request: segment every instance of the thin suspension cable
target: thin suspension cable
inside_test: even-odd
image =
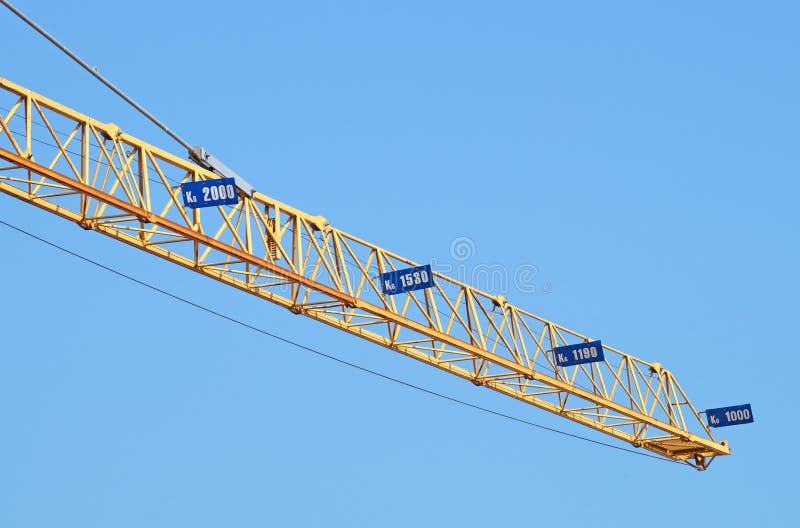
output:
[[[0,224],[58,250],[134,283],[180,302],[229,322],[319,356],[397,384],[416,390],[441,399],[512,421],[555,433],[575,439],[637,455],[671,463],[681,464],[688,463],[630,449],[536,423],[522,418],[500,412],[447,395],[382,373],[343,359],[271,332],[217,311],[146,282],[59,245],[19,227],[0,219]]]
[[[32,20],[6,0],[0,0],[1,3],[31,27],[57,47],[74,61],[124,100],[186,149],[191,150],[192,146],[169,128],[144,108],[123,92],[108,80],[60,42]]]

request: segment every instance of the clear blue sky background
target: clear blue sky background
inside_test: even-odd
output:
[[[784,525],[796,516],[796,406],[798,287],[799,10],[795,2],[151,2],[38,2],[18,0],[16,4],[190,141],[204,145],[266,193],[416,260],[453,263],[449,245],[457,236],[471,237],[477,251],[464,265],[536,266],[535,291],[506,291],[512,302],[672,370],[699,409],[751,401],[756,423],[718,431],[734,450],[704,473],[549,433],[446,402],[350,369],[205,315],[2,228],[0,328],[0,527],[433,526]],[[78,227],[2,195],[0,217],[142,279],[289,338],[405,380],[549,426],[603,440],[599,435],[257,300]],[[0,9],[0,75],[173,151],[181,149],[7,11]],[[409,199],[388,192],[399,180],[424,191]]]

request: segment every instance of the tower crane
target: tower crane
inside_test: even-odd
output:
[[[717,441],[670,370],[658,363],[643,360],[513,305],[502,296],[486,293],[332,226],[324,217],[309,214],[259,192],[202,149],[192,148],[190,161],[128,135],[114,124],[99,121],[0,77],[0,191],[70,221],[302,315],[437,368],[648,451],[702,470],[717,456],[731,454],[726,441]]]

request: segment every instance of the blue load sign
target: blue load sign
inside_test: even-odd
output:
[[[432,287],[434,283],[430,265],[424,265],[422,266],[387,272],[380,275],[381,284],[383,293],[387,295],[392,295]]]
[[[754,422],[750,403],[742,405],[733,406],[706,410],[707,423],[711,427],[721,427]]]
[[[587,342],[571,345],[556,347],[553,350],[557,365],[563,367],[600,361],[604,361],[603,349],[600,339],[595,341]]]
[[[221,178],[221,179],[182,183],[181,188],[181,193],[183,197],[183,202],[186,207],[197,208],[225,205],[233,205],[238,203],[238,195],[236,191],[236,186],[234,178]]]

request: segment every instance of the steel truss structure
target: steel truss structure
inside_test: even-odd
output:
[[[303,315],[573,421],[633,445],[704,470],[716,456],[731,454],[725,441],[717,442],[670,371],[604,345],[604,361],[559,368],[553,353],[553,347],[589,341],[588,337],[509,304],[503,297],[485,293],[434,271],[435,287],[392,296],[384,295],[377,280],[378,274],[419,264],[332,227],[323,217],[310,215],[256,191],[251,197],[241,192],[237,205],[202,209],[184,208],[180,194],[180,183],[220,178],[216,174],[126,134],[113,124],[99,122],[9,81],[0,78],[0,191],[98,232]]]

